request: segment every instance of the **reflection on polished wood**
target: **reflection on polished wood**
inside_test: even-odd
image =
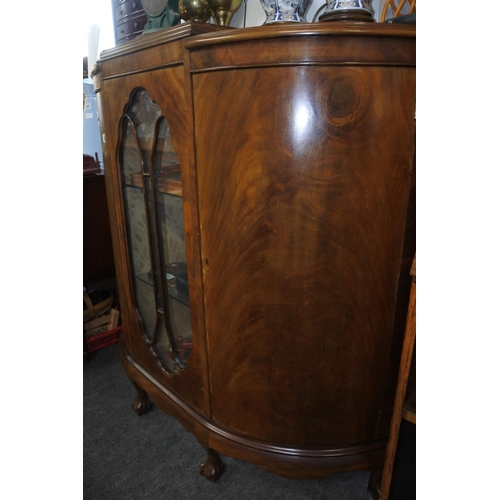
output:
[[[221,476],[224,470],[224,466],[218,454],[212,449],[208,449],[207,454],[207,459],[201,466],[200,472],[205,478],[211,482],[216,482],[219,477]]]
[[[414,97],[413,72],[409,69],[393,69],[374,67],[306,67],[301,66],[204,73],[193,77],[194,107],[200,117],[216,116],[219,99],[205,99],[205,95],[222,96],[237,88],[252,100],[235,100],[223,119],[209,125],[201,118],[195,122],[201,226],[203,247],[204,276],[213,417],[220,424],[257,439],[299,446],[346,446],[358,442],[368,442],[377,437],[381,394],[393,324],[395,299],[411,176],[413,145],[413,116],[389,105],[396,85],[400,85],[398,100],[410,103]],[[268,93],[256,89],[273,89],[271,107]],[[399,132],[386,133],[397,121]],[[231,142],[219,142],[218,137],[232,137]],[[314,425],[304,425],[305,414]],[[227,316],[218,311],[232,311]]]
[[[149,400],[146,392],[138,385],[134,382],[134,386],[137,392],[136,399],[133,401],[132,406],[133,411],[139,416],[140,416],[150,411],[151,407],[151,404]]]

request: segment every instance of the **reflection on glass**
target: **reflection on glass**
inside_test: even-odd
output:
[[[122,137],[120,155],[130,259],[136,309],[142,323],[145,340],[152,348],[164,368],[170,373],[183,369],[192,349],[191,317],[190,313],[182,197],[182,183],[179,161],[173,146],[168,124],[157,105],[151,100],[147,92],[142,89],[135,92],[122,120]]]
[[[126,210],[126,219],[128,227],[129,241],[130,264],[134,285],[137,310],[141,319],[144,333],[148,340],[152,342],[154,337],[154,332],[156,320],[156,307],[153,284],[146,286],[143,280],[137,279],[142,275],[151,272],[151,258],[149,250],[147,224],[144,197],[142,190],[135,188],[125,186],[124,193],[124,199]]]

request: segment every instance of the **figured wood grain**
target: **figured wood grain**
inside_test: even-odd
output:
[[[201,72],[239,67],[288,65],[295,64],[313,64],[388,65],[415,66],[415,28],[410,26],[401,26],[397,29],[381,25],[368,26],[364,23],[325,23],[294,25],[284,23],[227,32],[218,32],[184,40],[185,46],[190,49],[191,65],[191,72]]]
[[[269,57],[269,40],[242,41],[230,46],[223,46],[223,50],[217,46],[208,46],[205,50],[193,51],[191,58],[191,73],[211,71],[239,67],[259,67],[298,64],[304,65],[335,64],[363,65],[372,64],[400,66],[415,65],[415,60],[407,55],[409,50],[415,43],[410,39],[403,39],[394,49],[394,42],[389,38],[372,38],[356,36],[347,36],[335,39],[334,50],[327,37],[317,36],[307,40],[308,50],[302,50],[305,41],[298,38],[293,39],[279,38],[273,41],[272,57]],[[353,59],[353,54],[360,55]]]
[[[219,26],[207,24],[187,22],[169,29],[142,35],[131,42],[123,43],[116,47],[101,52],[101,58],[104,64],[103,73],[103,78],[117,78],[129,74],[183,64],[185,52],[181,43],[182,39],[197,33],[208,33],[220,30]]]
[[[344,445],[375,440],[392,332],[406,210],[411,179],[413,144],[414,71],[404,68],[319,67],[241,69],[194,75],[193,82],[202,250],[213,419],[223,426],[253,438],[299,446]],[[223,113],[218,112],[223,98],[236,90],[240,94]]]
[[[246,41],[268,40],[272,44],[276,39],[285,38],[291,41],[298,39],[307,45],[315,36],[328,37],[335,36],[338,41],[345,36],[355,36],[368,37],[372,39],[383,38],[389,38],[394,40],[392,49],[398,50],[397,46],[406,38],[415,41],[415,26],[399,24],[400,25],[376,24],[372,25],[364,23],[343,22],[343,23],[307,23],[302,24],[294,23],[279,23],[256,27],[250,27],[243,30],[236,29],[203,34],[199,36],[185,39],[185,45],[191,53],[199,49],[211,46],[233,46],[239,42]],[[198,29],[201,24],[192,22],[193,29]],[[413,58],[411,51],[406,54],[406,58]],[[353,54],[353,59],[363,56],[361,54]],[[391,57],[386,52],[385,57]]]

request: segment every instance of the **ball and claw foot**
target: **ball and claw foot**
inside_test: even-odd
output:
[[[207,449],[207,458],[205,462],[201,465],[200,474],[205,477],[208,481],[213,482],[217,481],[224,471],[224,466],[217,452],[211,449]]]
[[[133,401],[132,406],[133,411],[139,416],[140,416],[148,412],[151,408],[151,404],[149,400],[146,392],[140,387],[134,383],[133,384],[137,392],[137,398]]]

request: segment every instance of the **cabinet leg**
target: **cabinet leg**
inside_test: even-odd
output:
[[[205,462],[201,465],[200,473],[210,482],[216,482],[224,471],[224,465],[221,460],[217,452],[209,448],[207,451],[207,458]]]
[[[369,481],[367,489],[375,500],[379,500],[381,481],[383,468],[380,468],[372,471]]]
[[[137,396],[135,400],[134,400],[132,404],[132,408],[138,416],[142,415],[148,412],[151,408],[151,404],[149,400],[146,392],[139,386],[134,382],[132,382],[137,392]]]

